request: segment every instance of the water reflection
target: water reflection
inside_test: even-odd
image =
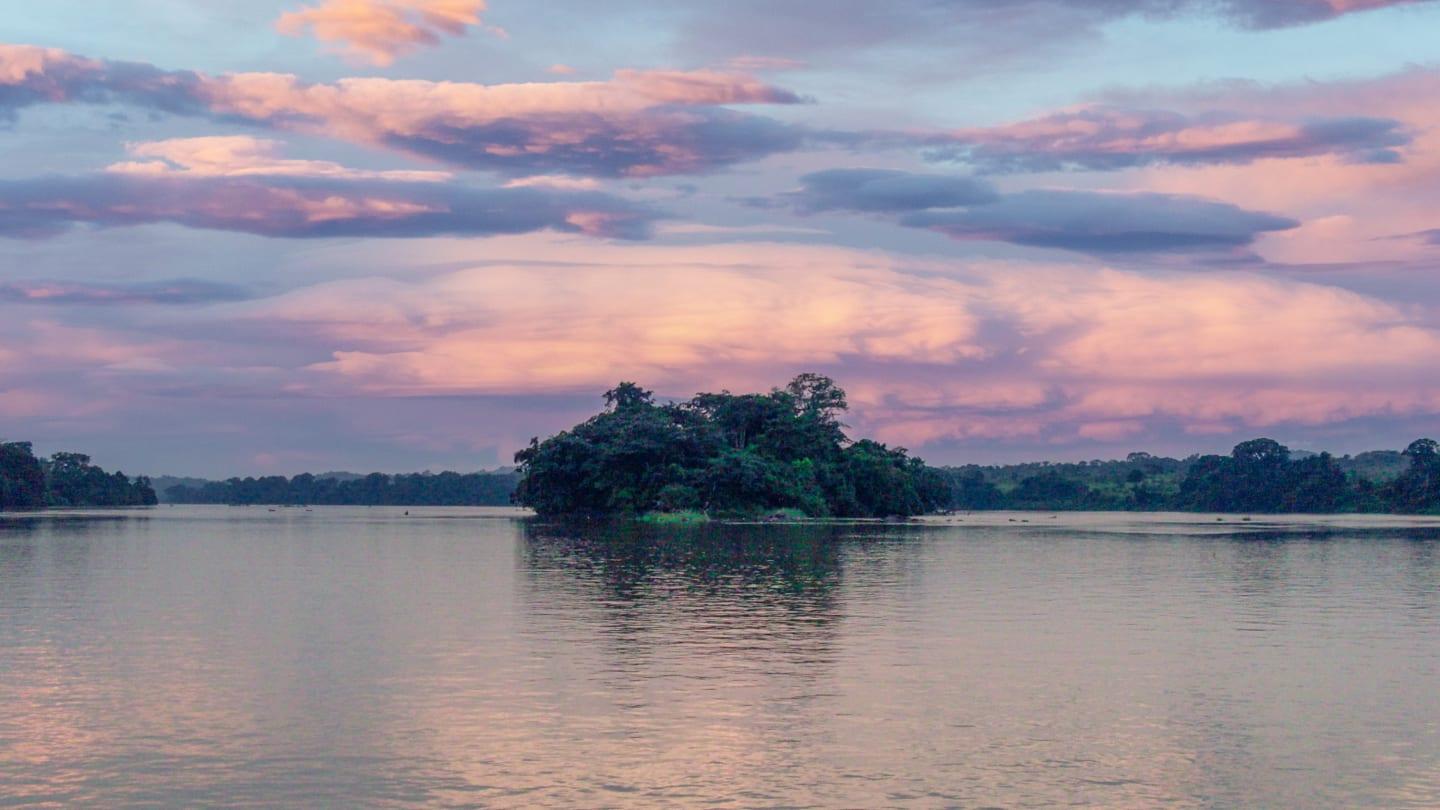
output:
[[[577,585],[604,604],[690,596],[726,596],[782,610],[812,613],[831,601],[841,579],[843,538],[855,535],[852,528],[837,526],[779,525],[763,526],[708,525],[672,528],[629,524],[570,525],[537,522],[523,524],[523,570],[538,588],[555,588],[568,593]]]
[[[1232,535],[1168,525],[1148,534],[1132,515],[1118,533],[1087,517],[1081,534],[1071,526],[576,526],[386,510],[270,512],[172,509],[137,519],[0,522],[0,805],[449,807],[770,806],[1434,807],[1440,763],[1433,684],[1440,675],[1440,545],[1415,534],[1247,530]]]

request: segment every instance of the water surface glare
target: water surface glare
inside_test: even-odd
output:
[[[1026,807],[1440,807],[1440,522],[1415,519],[1224,519],[1206,516],[996,514],[933,520],[921,525],[751,526],[605,529],[552,526],[502,509],[167,508],[0,518],[0,807]]]

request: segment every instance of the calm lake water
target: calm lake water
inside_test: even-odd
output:
[[[741,526],[629,531],[556,528],[500,510],[164,508],[146,511],[0,518],[0,806],[493,807],[731,806],[742,807],[1440,807],[1440,529],[1435,521],[1349,518],[1277,522],[1189,516],[990,515],[934,520],[925,525]]]

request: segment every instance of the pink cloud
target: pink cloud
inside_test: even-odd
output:
[[[849,250],[748,244],[731,255],[657,247],[595,247],[587,263],[494,265],[416,281],[357,279],[312,287],[272,299],[223,307],[243,322],[279,324],[305,342],[329,346],[332,358],[307,369],[312,390],[382,396],[473,395],[507,396],[594,391],[625,378],[680,395],[707,387],[763,386],[796,371],[817,368],[833,374],[852,392],[854,425],[864,434],[912,445],[946,439],[1041,437],[1048,441],[1115,441],[1144,434],[1158,425],[1255,427],[1282,424],[1322,425],[1369,417],[1440,413],[1440,384],[1430,383],[1427,370],[1440,360],[1440,333],[1431,314],[1324,285],[1239,273],[1145,273],[1084,267],[920,262]]]
[[[669,397],[703,390],[764,388],[805,369],[829,373],[850,391],[854,432],[915,448],[939,441],[1143,446],[1159,435],[1251,435],[1262,430],[1350,425],[1358,420],[1424,419],[1440,415],[1440,387],[1430,372],[1440,361],[1440,326],[1435,311],[1317,284],[1250,273],[1125,271],[1093,266],[920,260],[871,251],[757,243],[686,246],[636,246],[512,236],[486,246],[486,255],[527,258],[444,273],[371,275],[304,286],[269,298],[188,297],[184,307],[134,291],[127,306],[95,310],[91,293],[109,301],[122,292],[30,284],[23,290],[70,298],[70,303],[0,302],[0,391],[26,392],[27,401],[82,385],[115,404],[160,393],[351,402],[485,396],[492,403],[585,402],[619,379],[635,379]],[[361,254],[376,268],[437,265],[474,252],[459,241],[426,246],[422,255],[376,243],[332,250],[332,258]],[[581,412],[567,408],[552,416],[513,417],[486,435],[506,447],[567,424]],[[109,320],[81,327],[59,323],[77,304],[76,318]]]
[[[1327,20],[1347,14],[1400,6],[1431,2],[1431,0],[1223,0],[1219,7],[1246,26],[1256,28],[1274,28]]]
[[[242,137],[180,139],[131,145],[132,155],[155,159],[114,164],[100,174],[0,181],[0,237],[49,237],[77,224],[120,226],[167,222],[194,228],[235,231],[273,237],[415,237],[441,235],[488,236],[548,229],[598,236],[638,238],[646,235],[655,214],[644,207],[598,191],[536,183],[527,186],[480,188],[446,181],[449,175],[433,172],[355,170],[327,161],[289,160],[281,157],[278,143]]]
[[[1208,165],[1245,164],[1264,159],[1338,155],[1352,162],[1396,162],[1401,158],[1395,149],[1407,145],[1412,137],[1399,122],[1390,118],[1349,115],[1326,117],[1312,116],[1290,119],[1268,115],[1249,117],[1221,108],[1189,114],[1166,110],[1087,105],[1007,125],[954,131],[919,139],[934,146],[933,157],[962,161],[987,171],[1045,172],[1068,169],[1112,170],[1151,165]]]
[[[1416,69],[1366,80],[1269,86],[1229,82],[1163,94],[1147,91],[1114,94],[1123,103],[1164,103],[1183,108],[1203,108],[1222,103],[1240,115],[1258,114],[1294,118],[1355,114],[1397,121],[1410,138],[1400,163],[1360,163],[1341,155],[1318,155],[1296,159],[1262,159],[1248,165],[1152,166],[1132,175],[1127,182],[1134,188],[1241,200],[1306,221],[1296,231],[1266,236],[1257,245],[1258,252],[1275,262],[1420,261],[1432,254],[1422,242],[1393,238],[1434,228],[1440,221],[1433,212],[1440,207],[1440,115],[1430,100],[1440,93],[1440,71]]]
[[[127,151],[133,156],[147,160],[120,162],[106,168],[110,172],[150,176],[234,177],[255,176],[385,180],[404,182],[442,182],[453,178],[452,173],[432,171],[370,171],[353,169],[328,161],[282,159],[283,144],[279,141],[245,136],[207,136],[128,144]]]
[[[461,36],[468,27],[480,24],[480,14],[486,7],[484,0],[325,0],[321,3],[283,14],[276,22],[277,29],[284,34],[298,37],[308,32],[324,43],[339,44],[348,55],[380,65],[389,65],[398,57],[421,47],[439,44],[442,35]]]
[[[165,71],[143,64],[103,62],[30,46],[0,46],[0,116],[33,104],[123,102],[180,114],[201,115],[332,137],[405,151],[454,165],[523,174],[648,175],[701,172],[797,147],[803,138],[798,130],[770,119],[726,109],[727,104],[797,104],[798,96],[745,74],[711,71],[621,70],[604,82],[551,82],[490,85],[462,82],[352,78],[330,83],[308,83],[288,74],[244,73],[214,76],[182,71]]]

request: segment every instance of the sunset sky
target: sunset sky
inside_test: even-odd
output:
[[[1255,435],[1338,453],[1399,446],[1440,426],[1440,2],[1392,0],[586,0],[0,0],[0,272],[0,438],[33,440],[41,453],[74,448],[130,473],[207,475],[498,467],[523,443],[584,419],[617,380],[633,380],[669,399],[705,390],[765,390],[804,370],[829,374],[851,393],[850,433],[908,447],[936,464],[1220,451]]]

